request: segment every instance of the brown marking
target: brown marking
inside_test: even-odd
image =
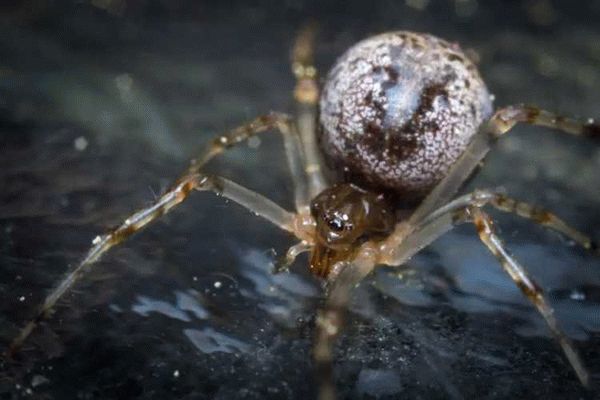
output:
[[[515,211],[517,206],[516,201],[512,199],[507,197],[507,196],[500,194],[493,200],[493,201],[497,207],[509,212],[513,212]]]
[[[519,279],[515,279],[514,281],[519,288],[534,304],[539,305],[540,303],[540,298],[543,292],[542,289],[533,282],[530,281],[529,283]]]
[[[419,146],[419,142],[415,135],[403,135],[397,134],[395,135],[389,135],[386,146],[391,152],[393,154],[401,158],[402,159],[407,158],[417,150]]]
[[[399,76],[399,74],[397,70],[391,66],[384,66],[383,68],[386,73],[387,74],[390,81],[394,83],[397,83]]]
[[[535,107],[534,107],[526,106],[528,107],[524,107],[525,115],[525,122],[532,124],[536,122],[541,112],[541,110]]]
[[[508,200],[508,199],[505,195],[499,194],[499,196],[498,194],[494,200],[494,201],[498,206],[499,207],[505,207]]]
[[[426,48],[426,46],[422,43],[418,41],[413,41],[411,44],[414,49],[419,50],[425,50]]]
[[[324,279],[328,277],[333,267],[337,262],[349,259],[355,251],[355,249],[350,248],[342,250],[336,250],[321,244],[317,244],[312,250],[310,260],[310,271],[316,276]]]
[[[476,217],[473,222],[479,235],[483,237],[484,236],[489,236],[490,228],[488,223],[484,219],[480,217]]]
[[[182,198],[182,200],[188,196],[190,192],[196,188],[196,181],[194,180],[190,180],[181,185],[180,187],[180,191],[182,194],[181,200]]]
[[[419,143],[416,134],[422,131],[426,128],[433,132],[439,132],[439,127],[436,121],[430,121],[425,127],[424,116],[431,110],[434,100],[439,96],[449,97],[446,87],[449,78],[440,83],[434,83],[425,87],[421,93],[418,107],[407,122],[401,126],[391,130],[386,141],[382,143],[384,149],[389,149],[391,154],[397,159],[402,160],[411,156],[419,147]],[[383,154],[383,149],[378,152]]]
[[[257,123],[263,126],[269,126],[273,121],[273,119],[271,115],[263,115],[258,118]]]
[[[362,186],[396,195],[405,205],[414,205],[438,182],[466,145],[465,136],[473,136],[491,110],[486,89],[476,69],[470,72],[465,69],[470,64],[459,48],[429,35],[397,32],[389,35],[382,35],[357,45],[340,58],[329,74],[321,95],[319,144],[331,169],[347,183],[350,179]],[[409,104],[387,92],[390,88],[411,91]],[[432,63],[431,71],[423,71],[422,62]],[[451,107],[450,96],[462,105]],[[456,56],[458,62],[448,62],[448,55]],[[390,56],[384,58],[375,56],[380,51]],[[367,68],[356,68],[357,63],[364,64]],[[425,45],[423,51],[413,49]],[[462,85],[464,79],[470,80],[468,84]],[[400,101],[400,104],[388,104],[392,101]],[[467,133],[459,136],[458,131]]]
[[[455,53],[451,53],[447,55],[447,57],[448,61],[455,62],[453,61],[458,61],[462,63],[464,63],[466,62],[464,58],[459,55]]]
[[[130,236],[137,231],[137,227],[132,224],[130,225],[122,226],[116,229],[111,233],[109,235],[108,242],[112,245],[116,245],[121,243]]]
[[[411,47],[416,48],[422,48],[419,43],[415,36],[411,36],[410,35],[409,40]]]
[[[374,139],[384,139],[383,131],[383,127],[376,121],[368,121],[365,126],[365,132],[373,136]]]
[[[544,225],[548,224],[553,221],[553,214],[543,209],[539,208],[532,208],[531,211],[531,219],[532,219],[536,222],[541,224]]]

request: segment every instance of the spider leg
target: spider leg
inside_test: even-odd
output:
[[[278,260],[275,264],[273,269],[273,273],[276,274],[287,271],[296,259],[298,255],[311,250],[313,246],[304,241],[290,247],[287,251],[285,257]]]
[[[319,96],[319,89],[317,81],[317,70],[313,63],[314,55],[314,44],[316,33],[316,24],[308,24],[299,33],[292,51],[292,71],[296,79],[296,84],[294,92],[294,97],[296,101],[297,124],[302,144],[305,161],[305,170],[308,180],[310,198],[314,198],[318,194],[327,186],[321,167],[321,162],[317,142],[317,116],[317,108]]]
[[[524,123],[552,128],[577,136],[588,136],[600,139],[600,124],[590,120],[583,122],[561,116],[532,106],[514,105],[497,110],[490,120],[483,124],[463,153],[454,164],[444,179],[435,187],[411,216],[411,224],[419,220],[449,201],[464,182],[472,173],[489,151],[496,141],[511,129],[518,123]]]
[[[313,353],[318,390],[318,400],[332,400],[336,399],[335,390],[335,380],[333,374],[333,344],[343,328],[343,318],[350,297],[350,293],[357,284],[372,271],[375,266],[375,259],[373,253],[368,249],[353,261],[349,263],[339,263],[333,268],[336,273],[329,279],[327,290],[328,294],[324,304],[317,312]]]
[[[476,227],[481,240],[499,261],[504,269],[509,275],[523,293],[531,302],[535,306],[546,322],[551,331],[561,346],[566,357],[575,371],[579,379],[584,386],[589,387],[589,375],[571,340],[567,337],[561,329],[555,316],[552,308],[546,298],[542,289],[529,276],[525,269],[507,252],[502,241],[495,233],[492,219],[479,208],[475,207],[467,208],[467,213],[470,214],[469,219]]]
[[[123,242],[132,235],[171,210],[186,199],[192,190],[203,191],[210,191],[234,201],[243,206],[253,213],[266,219],[284,230],[293,231],[293,224],[294,214],[288,212],[270,200],[256,193],[222,177],[195,173],[191,173],[183,176],[165,193],[157,199],[155,203],[133,214],[124,220],[121,224],[104,235],[96,237],[93,241],[93,245],[81,262],[71,270],[55,289],[47,296],[33,319],[25,326],[11,344],[9,348],[9,355],[15,354],[20,348],[25,340],[39,323],[49,315],[51,310],[62,296],[72,287],[81,276],[87,267],[99,260],[101,256],[113,247]]]
[[[307,104],[317,104],[319,93],[317,78],[318,71],[314,65],[314,46],[317,30],[317,25],[313,22],[305,25],[298,33],[291,53],[292,72],[296,79],[296,85],[294,91],[294,97],[297,102]]]
[[[471,193],[459,197],[433,212],[420,223],[425,225],[428,221],[436,219],[439,215],[450,212],[454,212],[469,206],[473,206],[482,207],[488,204],[501,211],[517,215],[523,218],[528,219],[549,229],[562,234],[587,250],[598,251],[598,244],[585,234],[579,231],[551,212],[543,208],[509,197],[502,193],[490,190],[476,190]]]
[[[583,385],[589,386],[589,375],[573,344],[561,330],[552,310],[542,290],[529,276],[523,267],[505,250],[504,245],[495,232],[491,218],[481,210],[483,199],[471,202],[467,199],[460,205],[458,201],[453,203],[453,207],[444,207],[446,212],[436,212],[424,220],[422,224],[412,229],[399,246],[393,260],[377,260],[393,266],[401,266],[415,254],[438,238],[452,229],[456,225],[467,222],[473,223],[477,227],[479,235],[482,241],[499,260],[503,268],[542,315],[553,334],[559,342],[566,356]]]
[[[261,116],[214,138],[198,157],[192,160],[187,174],[199,173],[208,162],[218,155],[258,134],[274,129],[278,130],[282,134],[284,147],[295,191],[295,203],[297,210],[304,209],[307,207],[310,199],[307,187],[306,176],[304,172],[301,143],[297,133],[296,128],[292,122],[291,117],[285,114],[274,112]]]

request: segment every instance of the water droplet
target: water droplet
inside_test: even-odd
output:
[[[569,296],[569,297],[571,300],[580,301],[585,301],[586,299],[586,295],[582,291],[575,289],[573,290],[572,290]]]
[[[77,151],[83,151],[87,148],[88,144],[88,142],[86,138],[82,136],[80,136],[74,140],[74,146]]]

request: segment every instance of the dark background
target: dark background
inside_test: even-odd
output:
[[[497,106],[523,101],[579,117],[600,117],[600,1],[376,1],[190,2],[104,0],[59,2],[31,0],[0,8],[0,351],[4,349],[46,294],[89,248],[92,238],[157,196],[213,134],[269,110],[290,111],[293,81],[288,64],[290,46],[299,27],[311,19],[319,23],[318,65],[323,73],[349,45],[373,33],[398,29],[430,32],[474,50]],[[272,277],[269,263],[293,241],[267,223],[210,194],[197,194],[185,205],[104,258],[61,303],[53,317],[33,334],[17,361],[0,360],[0,399],[61,399],[170,398],[193,399],[311,398],[315,395],[309,349],[320,292],[318,283],[306,273],[304,258],[295,265],[293,274]],[[348,325],[338,347],[336,369],[338,389],[345,398],[482,399],[525,398],[600,399],[598,390],[584,391],[543,322],[479,242],[470,226],[448,234],[410,262],[410,269],[380,269],[356,290]],[[512,196],[544,205],[593,236],[600,237],[600,148],[594,142],[521,126],[502,141],[470,187],[504,187]],[[600,261],[554,234],[516,218],[494,213],[509,247],[548,292],[561,323],[580,350],[596,383],[600,377],[600,270]],[[209,168],[257,190],[289,208],[291,189],[278,139],[267,134],[256,149],[243,146]]]

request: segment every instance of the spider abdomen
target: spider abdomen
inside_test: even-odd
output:
[[[491,97],[475,66],[465,55],[459,47],[430,35],[407,32],[393,32],[375,36],[358,43],[340,57],[328,75],[320,100],[320,145],[330,165],[348,180],[369,187],[390,191],[409,199],[418,199],[427,193],[447,172],[449,168],[462,152],[483,121],[490,117],[492,110]]]

